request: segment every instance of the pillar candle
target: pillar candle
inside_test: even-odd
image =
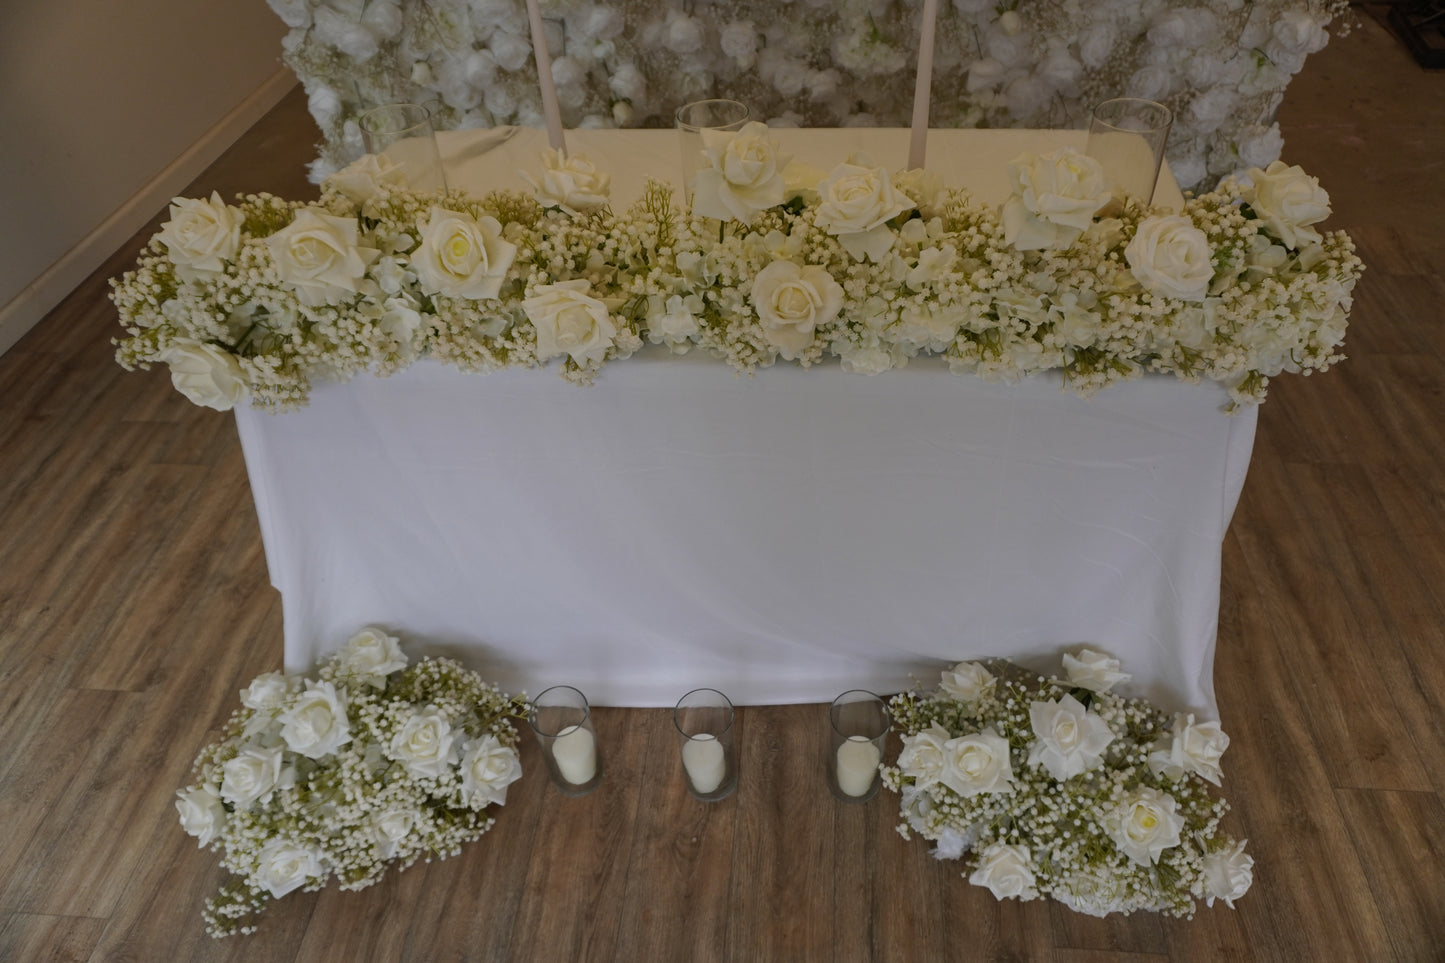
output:
[[[705,795],[715,791],[723,782],[726,772],[724,746],[711,734],[699,734],[688,739],[683,748],[682,755],[684,766],[694,789],[698,794]]]
[[[559,772],[566,781],[575,785],[586,785],[596,774],[596,756],[594,735],[587,729],[574,725],[563,729],[552,744],[552,754]]]
[[[840,790],[848,796],[859,797],[867,794],[877,773],[881,755],[873,741],[864,736],[855,735],[839,745],[837,752],[837,780]]]

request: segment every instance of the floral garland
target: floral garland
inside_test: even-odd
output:
[[[629,357],[646,342],[709,353],[747,373],[785,359],[808,367],[832,355],[849,371],[876,373],[931,355],[955,371],[1008,380],[1057,369],[1082,394],[1151,371],[1224,383],[1237,404],[1262,401],[1269,378],[1283,371],[1322,370],[1338,360],[1360,263],[1347,236],[1314,228],[1329,212],[1328,195],[1303,170],[1276,162],[1187,201],[1181,213],[1144,207],[1112,193],[1099,162],[1068,147],[1041,157],[1023,154],[1010,165],[1014,193],[1000,208],[979,205],[924,170],[891,174],[858,155],[825,174],[790,162],[761,123],[735,133],[706,135],[690,217],[675,213],[668,186],[653,181],[642,199],[619,215],[607,205],[609,178],[584,158],[548,151],[531,197],[516,192],[417,194],[400,187],[400,171],[372,155],[328,180],[318,203],[287,202],[268,195],[178,201],[136,268],[115,281],[112,297],[130,336],[119,342],[118,361],[128,368],[166,362],[177,388],[197,403],[224,410],[246,397],[271,410],[301,406],[314,379],[343,380],[364,370],[387,375],[426,355],[470,371],[538,366],[560,356],[565,377],[588,383],[607,361]]]
[[[1050,0],[953,0],[938,11],[931,119],[935,127],[1082,127],[1092,104],[1119,95],[1164,101],[1176,115],[1168,157],[1181,185],[1193,189],[1248,166],[1263,167],[1278,158],[1284,141],[1273,115],[1292,76],[1328,41],[1327,29],[1349,9],[1345,0],[1204,0],[1196,4],[1066,3]],[[720,0],[701,6],[634,0],[605,4],[543,0],[552,70],[567,127],[671,127],[673,111],[685,102],[719,95],[741,100],[774,126],[909,126],[921,6],[916,0],[810,0],[781,4],[760,0]],[[268,0],[290,29],[282,56],[302,81],[324,142],[312,174],[318,182],[363,153],[357,118],[367,107],[394,102],[432,103],[438,127],[542,126],[542,109],[525,8],[519,0]]]
[[[391,863],[406,868],[422,857],[454,855],[493,826],[489,806],[504,804],[508,785],[522,776],[511,720],[521,706],[450,659],[425,659],[411,666],[395,638],[368,627],[319,669],[319,681],[271,672],[257,678],[241,695],[243,708],[232,716],[221,739],[203,749],[194,766],[195,783],[178,793],[177,807],[184,830],[223,854],[221,865],[235,875],[205,907],[208,930],[215,937],[251,932],[264,905],[299,888],[319,890],[334,876],[342,890],[360,890],[378,881]]]
[[[939,859],[969,858],[968,879],[1001,899],[1053,897],[1078,912],[1096,916],[1147,910],[1192,917],[1197,899],[1233,905],[1251,886],[1253,860],[1240,843],[1218,832],[1228,804],[1212,797],[1205,783],[1220,785],[1220,758],[1230,742],[1217,723],[1166,713],[1142,700],[1125,698],[1108,690],[1128,678],[1115,659],[1087,649],[1063,659],[1067,680],[1036,676],[1008,663],[962,663],[943,673],[938,691],[901,693],[890,702],[895,722],[906,732],[897,765],[883,768],[884,784],[901,795],[902,836],[916,832],[935,843]]]

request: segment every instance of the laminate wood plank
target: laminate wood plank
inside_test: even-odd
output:
[[[13,914],[0,925],[0,959],[36,963],[84,963],[91,958],[91,954],[97,940],[106,923],[103,918],[81,917],[65,917],[31,914]]]

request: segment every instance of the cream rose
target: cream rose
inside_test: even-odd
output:
[[[189,834],[198,838],[198,847],[205,847],[226,825],[227,813],[220,797],[213,786],[199,786],[177,793],[176,806],[183,829]]]
[[[1159,295],[1189,301],[1204,301],[1213,275],[1212,252],[1206,235],[1185,215],[1163,215],[1149,217],[1140,222],[1134,237],[1125,249],[1125,257],[1133,275],[1146,290]]]
[[[1061,660],[1069,680],[1076,686],[1099,692],[1107,692],[1116,684],[1127,681],[1132,677],[1127,673],[1120,671],[1121,664],[1119,660],[1084,647],[1077,656],[1066,653]]]
[[[412,256],[412,264],[424,292],[459,298],[490,300],[496,298],[516,255],[516,246],[502,239],[500,222],[487,215],[478,220],[470,215],[433,207],[426,223],[420,226],[421,243]]]
[[[307,680],[305,691],[278,717],[281,727],[281,737],[292,751],[312,759],[319,759],[334,752],[351,739],[348,717],[340,696],[332,683]]]
[[[424,778],[439,778],[446,770],[453,759],[453,749],[457,736],[445,714],[432,705],[423,710],[413,713],[394,735],[390,747],[392,757],[403,763],[412,774]]]
[[[283,754],[280,745],[266,749],[253,747],[241,750],[236,756],[226,761],[222,767],[222,779],[219,793],[222,799],[233,804],[239,810],[248,810],[254,802],[268,797],[280,778]]]
[[[235,356],[217,345],[202,343],[189,339],[176,339],[157,357],[168,365],[174,387],[194,404],[220,411],[230,410],[250,393],[239,363]]]
[[[461,769],[463,794],[472,808],[478,810],[492,803],[500,805],[505,803],[507,786],[521,778],[522,772],[519,758],[513,749],[502,744],[495,735],[488,733],[469,745],[463,755]]]
[[[365,204],[384,192],[405,188],[407,184],[405,169],[397,165],[384,155],[366,154],[343,169],[332,174],[325,179],[324,184],[342,194],[354,203]]]
[[[1204,779],[1217,786],[1221,784],[1222,776],[1220,760],[1229,743],[1229,738],[1215,721],[1195,723],[1193,715],[1176,716],[1170,735],[1159,743],[1150,754],[1148,764],[1155,774],[1177,780],[1189,773],[1197,773]]]
[[[1014,778],[1011,766],[1009,743],[990,727],[977,733],[951,739],[943,744],[944,769],[939,781],[962,797],[969,797],[984,794],[1010,793]]]
[[[603,360],[618,331],[605,304],[589,295],[590,286],[586,280],[580,279],[540,286],[534,290],[533,296],[523,301],[523,309],[537,331],[537,357],[543,361],[561,354],[566,354],[579,364],[595,364]]]
[[[783,358],[790,360],[798,358],[813,341],[816,329],[832,321],[841,311],[844,291],[825,269],[816,265],[800,266],[791,261],[777,260],[758,273],[751,288],[751,300],[761,322],[765,339],[780,351]]]
[[[304,885],[309,881],[323,876],[326,871],[322,855],[319,851],[282,837],[273,837],[263,845],[258,855],[257,867],[251,881],[275,898],[280,898]]]
[[[372,833],[379,856],[384,859],[392,858],[415,827],[415,812],[407,807],[397,806],[372,815],[371,820]]]
[[[785,181],[782,173],[792,158],[780,154],[764,123],[751,122],[735,133],[702,131],[703,154],[709,166],[699,171],[693,181],[692,211],[696,215],[724,220],[734,219],[748,224],[758,212],[782,204],[785,199]]]
[[[1001,210],[1005,241],[1019,250],[1046,250],[1068,247],[1092,223],[1094,217],[1111,199],[1100,163],[1070,146],[1042,156],[1023,154],[1008,164],[1012,193]]]
[[[1113,734],[1100,716],[1088,710],[1069,694],[1053,701],[1035,701],[1030,703],[1030,720],[1036,740],[1030,750],[1028,761],[1030,765],[1042,764],[1054,779],[1062,781],[1098,766],[1103,752],[1113,740]]]
[[[558,207],[571,214],[575,214],[594,210],[608,203],[610,188],[610,174],[599,171],[591,160],[581,155],[569,155],[564,151],[549,148],[543,151],[541,176],[537,178],[526,172],[521,175],[533,186],[535,199],[545,207]]]
[[[950,738],[948,731],[936,723],[914,735],[902,737],[902,748],[896,765],[907,775],[914,777],[914,787],[920,791],[925,791],[940,783],[946,766],[945,744]]]
[[[1221,899],[1232,909],[1234,900],[1245,895],[1252,884],[1253,858],[1243,851],[1248,840],[1236,842],[1222,850],[1208,853],[1203,857],[1202,895],[1211,908],[1215,899]]]
[[[341,670],[345,673],[365,678],[371,684],[384,687],[386,677],[406,667],[408,659],[400,647],[399,639],[374,626],[368,626],[349,639],[339,653]]]
[[[1316,178],[1307,174],[1299,166],[1288,166],[1282,161],[1274,161],[1266,169],[1252,168],[1245,173],[1252,185],[1243,193],[1243,199],[1264,222],[1266,230],[1292,249],[1321,241],[1321,235],[1312,225],[1326,219],[1331,212],[1329,196],[1320,186]]]
[[[165,244],[170,259],[180,270],[183,277],[199,273],[224,271],[225,262],[233,258],[239,249],[243,217],[240,211],[225,204],[214,190],[209,200],[175,198],[169,208],[170,220],[163,224],[158,239]]]
[[[1137,864],[1147,866],[1156,862],[1164,850],[1179,845],[1185,820],[1177,810],[1177,802],[1173,797],[1156,789],[1145,787],[1126,794],[1117,806],[1104,820],[1104,826],[1111,838],[1125,855]]]
[[[275,263],[277,276],[296,291],[299,301],[310,306],[336,303],[357,293],[368,266],[381,254],[377,250],[360,246],[359,224],[355,219],[334,216],[312,208],[305,208],[298,212],[291,224],[267,238],[265,242]]]
[[[1012,844],[994,843],[979,854],[978,864],[968,880],[971,884],[988,887],[997,899],[1016,898],[1030,900],[1037,897],[1036,878],[1031,867],[1029,852],[1025,847]]]
[[[279,672],[270,672],[258,676],[240,695],[242,705],[253,710],[262,711],[280,708],[293,693],[299,691],[301,681],[298,677],[285,675]]]
[[[837,236],[840,242],[854,259],[881,261],[893,247],[894,235],[885,222],[914,207],[914,202],[893,186],[885,169],[873,165],[866,156],[855,154],[836,168],[818,184],[819,203],[815,222],[828,233]]]
[[[940,688],[944,693],[957,700],[966,704],[975,703],[991,690],[996,678],[977,662],[960,662],[950,669],[943,671],[941,675]]]

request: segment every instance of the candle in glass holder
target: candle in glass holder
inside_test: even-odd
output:
[[[849,796],[858,797],[867,794],[872,786],[882,756],[874,741],[865,736],[853,735],[839,745],[837,752],[837,780],[839,789]]]
[[[693,787],[698,794],[706,795],[715,791],[722,783],[726,773],[725,753],[722,744],[711,734],[703,733],[691,737],[684,746],[682,752],[683,763]]]
[[[583,785],[590,781],[596,773],[596,760],[595,741],[591,731],[573,724],[562,730],[553,742],[552,753],[559,772],[567,781],[576,785]]]

